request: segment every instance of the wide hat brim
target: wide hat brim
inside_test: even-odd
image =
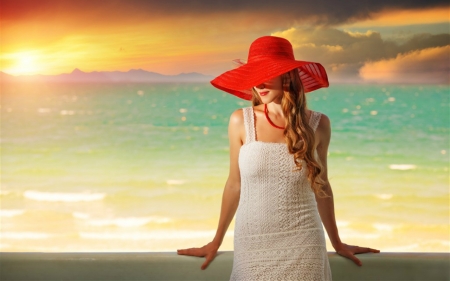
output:
[[[329,86],[327,74],[324,68],[320,63],[296,60],[284,58],[272,58],[262,59],[250,62],[232,70],[226,72],[220,75],[211,81],[212,86],[243,99],[248,100],[252,100],[252,88],[265,82],[275,77],[279,76],[292,70],[298,68],[300,78],[304,88],[305,93]]]

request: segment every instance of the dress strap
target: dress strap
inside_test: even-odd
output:
[[[309,122],[310,127],[312,128],[314,132],[315,132],[317,128],[320,121],[321,117],[322,114],[320,112],[312,111],[311,110],[311,114]]]
[[[251,107],[245,107],[247,108],[243,108],[244,122],[245,131],[246,135],[246,139],[245,143],[247,143],[252,142],[256,140],[255,137],[254,117],[253,108]]]

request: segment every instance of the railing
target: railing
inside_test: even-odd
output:
[[[23,281],[34,280],[50,281],[55,280],[103,280],[107,281],[122,280],[150,280],[167,281],[174,280],[213,281],[228,280],[230,275],[233,257],[233,252],[220,252],[216,258],[205,271],[199,270],[204,259],[185,256],[179,256],[174,252],[128,253],[24,253],[2,252],[0,256],[0,281],[17,280]],[[372,280],[381,281],[409,281],[413,280],[424,281],[450,281],[450,253],[387,253],[358,255],[364,266],[358,267],[349,260],[341,257],[334,253],[328,253],[334,281],[368,281]]]

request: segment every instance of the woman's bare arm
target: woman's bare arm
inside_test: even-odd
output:
[[[325,115],[322,115],[316,135],[317,151],[318,157],[323,169],[323,172],[321,178],[325,184],[322,188],[329,197],[322,198],[316,195],[316,200],[320,217],[332,244],[337,253],[350,259],[360,266],[362,265],[361,261],[355,257],[355,254],[370,252],[378,253],[379,250],[363,247],[348,245],[341,241],[339,235],[335,217],[333,192],[330,184],[328,180],[327,165],[327,159],[328,149],[331,137],[331,127],[329,118]]]
[[[181,249],[176,252],[181,255],[188,255],[202,257],[206,258],[205,262],[202,264],[201,269],[206,269],[210,262],[214,259],[229,226],[236,212],[239,203],[241,182],[240,179],[240,173],[238,163],[239,152],[242,145],[245,134],[242,109],[236,111],[231,115],[228,129],[230,152],[230,166],[229,175],[224,188],[219,221],[217,230],[214,239],[206,245],[200,248]]]

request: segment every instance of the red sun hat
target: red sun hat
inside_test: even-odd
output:
[[[240,98],[247,100],[252,100],[252,88],[265,82],[273,78],[288,72],[296,68],[299,70],[299,75],[303,85],[305,93],[313,91],[320,88],[329,86],[328,78],[324,67],[319,63],[305,61],[295,60],[292,46],[289,41],[283,38],[271,36],[264,36],[255,40],[250,47],[247,63],[241,63],[241,67],[225,72],[214,79],[210,82],[214,87],[232,94]]]

